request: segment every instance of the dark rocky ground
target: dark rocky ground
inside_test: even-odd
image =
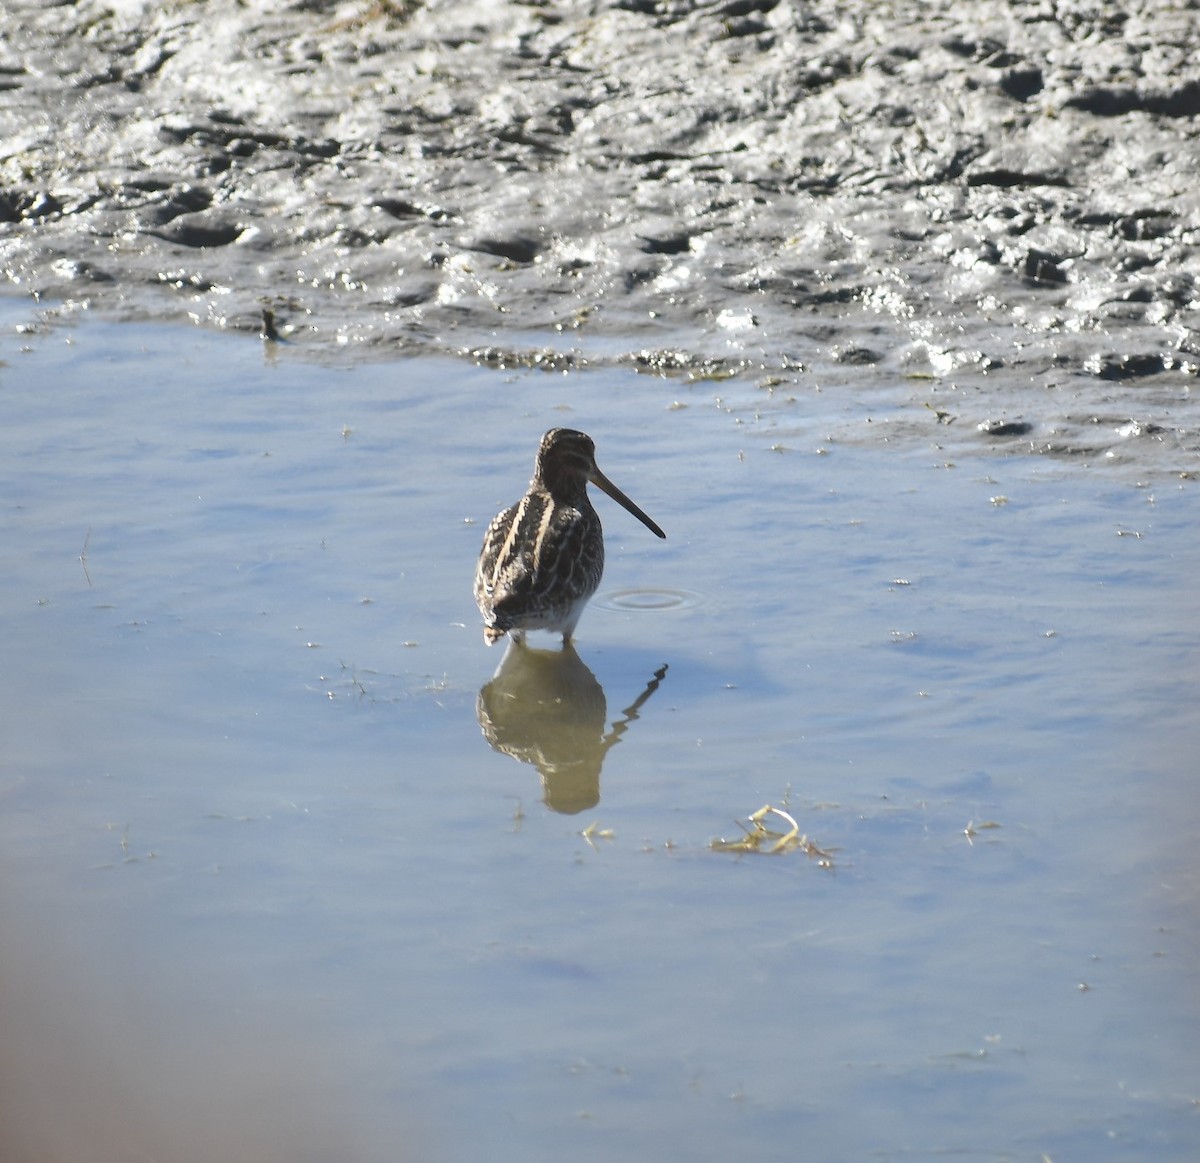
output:
[[[806,376],[979,392],[986,403],[944,414],[1000,423],[990,438],[1024,438],[1053,451],[1097,452],[1096,425],[1169,444],[1173,465],[1187,470],[1200,449],[1192,390],[1200,363],[1200,6],[1139,0],[682,0],[334,3],[312,0],[41,3],[11,0],[0,11],[0,263],[10,288],[119,315],[182,318],[258,332],[265,312],[279,336],[314,352],[463,352],[494,362],[559,367],[618,362],[691,376],[802,383]]]

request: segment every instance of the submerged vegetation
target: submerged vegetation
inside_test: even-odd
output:
[[[833,868],[833,849],[823,849],[801,832],[797,821],[786,809],[767,804],[748,816],[749,826],[737,820],[744,834],[736,840],[716,839],[711,842],[711,850],[777,855],[799,850],[825,868]],[[770,827],[766,821],[773,816],[788,826],[785,831]]]

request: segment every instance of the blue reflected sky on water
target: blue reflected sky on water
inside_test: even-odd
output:
[[[319,1090],[356,1127],[361,1158],[382,1158],[415,1124],[439,1157],[610,1159],[651,1155],[796,1157],[797,1143],[826,1158],[1038,1155],[1115,1159],[1182,1158],[1195,1146],[1195,823],[1196,546],[1192,481],[1025,457],[955,456],[918,441],[884,448],[825,439],[873,401],[811,396],[787,448],[732,388],[610,373],[566,376],[427,362],[316,367],[245,340],[166,328],[79,323],[4,339],[0,372],[0,482],[7,564],[0,581],[10,659],[0,693],[7,755],[0,783],[9,923],[47,947],[79,950],[71,973],[40,988],[117,1000],[144,1041],[194,1042],[204,1020],[249,1014],[333,1065]],[[503,656],[483,647],[469,582],[485,521],[523,491],[540,431],[564,422],[593,433],[603,469],[668,531],[665,545],[601,497],[610,555],[604,588],[578,626],[579,657],[603,689],[610,725],[668,667],[602,765],[597,806],[569,816],[547,810],[537,767],[490,749],[476,719],[476,699]],[[709,849],[763,803],[786,805],[834,867],[801,855],[741,856]],[[628,609],[621,592],[684,591],[678,606]],[[131,1094],[150,1087],[151,1052],[125,1064]],[[217,1060],[244,1052],[233,1020]]]

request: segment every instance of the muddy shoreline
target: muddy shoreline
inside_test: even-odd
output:
[[[10,290],[122,317],[178,319],[279,337],[306,351],[386,358],[402,352],[466,354],[489,363],[562,369],[616,363],[695,379],[917,385],[916,394],[971,390],[987,401],[966,417],[977,424],[1027,423],[1067,451],[1094,435],[1095,416],[1165,434],[1182,470],[1200,455],[1192,388],[1200,361],[1200,189],[1200,8],[1162,3],[780,3],[773,0],[627,0],[623,3],[192,3],[90,2],[49,7],[19,0],[0,13],[0,261]]]

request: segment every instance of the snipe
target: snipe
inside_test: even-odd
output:
[[[528,491],[518,503],[502,512],[491,522],[485,535],[475,579],[475,598],[485,623],[484,638],[490,646],[507,633],[520,640],[527,630],[543,629],[562,634],[564,643],[569,642],[585,605],[599,586],[605,561],[601,522],[588,497],[587,484],[595,484],[662,539],[667,535],[601,472],[596,463],[593,439],[579,431],[559,428],[548,431],[542,439]]]

